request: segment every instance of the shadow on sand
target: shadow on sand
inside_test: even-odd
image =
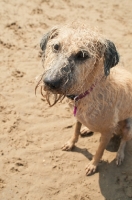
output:
[[[101,162],[98,167],[97,173],[99,173],[99,184],[100,190],[105,200],[131,200],[132,198],[132,141],[129,141],[127,144],[125,151],[125,157],[124,161],[120,167],[116,166],[115,161],[115,160],[109,163],[104,161]],[[108,146],[107,145],[107,150],[110,151],[114,152],[117,151],[118,148],[120,143],[120,139],[118,138],[113,138],[110,142]],[[75,147],[73,150],[74,152],[81,153],[89,160],[91,160],[93,155],[86,150],[87,149],[82,149],[78,147]]]

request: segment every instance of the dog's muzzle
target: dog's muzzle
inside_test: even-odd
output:
[[[73,76],[74,62],[71,61],[66,58],[62,57],[61,57],[57,59],[59,60],[54,61],[54,62],[50,68],[51,69],[47,71],[44,76],[43,82],[47,89],[52,91],[53,92],[64,94],[71,86],[73,80]]]

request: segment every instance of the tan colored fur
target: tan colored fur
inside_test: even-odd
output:
[[[72,148],[78,140],[80,134],[81,124],[85,125],[87,127],[92,131],[101,133],[101,140],[99,146],[95,155],[91,161],[86,168],[86,174],[89,175],[93,173],[96,169],[99,162],[103,154],[104,150],[112,137],[113,133],[121,133],[122,137],[121,143],[119,149],[117,153],[117,158],[116,162],[119,166],[124,158],[124,149],[127,141],[132,138],[132,75],[128,72],[118,66],[111,68],[109,77],[104,76],[104,52],[107,47],[105,40],[99,33],[79,24],[79,26],[74,23],[74,24],[63,26],[65,27],[59,27],[55,32],[53,31],[51,36],[48,42],[45,53],[44,66],[45,73],[49,73],[50,75],[50,70],[52,70],[54,62],[58,59],[57,55],[61,56],[59,58],[63,60],[78,52],[79,48],[84,48],[88,50],[91,56],[87,61],[78,63],[74,72],[74,82],[72,83],[70,88],[65,88],[65,85],[61,88],[61,93],[63,94],[63,90],[65,89],[65,93],[64,95],[75,94],[79,95],[80,93],[84,92],[89,89],[91,85],[97,81],[97,83],[93,90],[90,94],[85,97],[77,102],[77,112],[76,116],[77,120],[75,131],[72,137],[62,148],[64,150],[71,150]],[[58,53],[54,53],[52,47],[54,43],[59,43],[61,45]],[[50,90],[45,86],[44,86],[45,90]],[[61,71],[61,67],[57,69]],[[71,109],[73,110],[73,104]],[[71,101],[73,103],[75,102]]]
[[[95,171],[99,161],[101,159],[104,150],[112,137],[113,133],[121,134],[122,138],[121,143],[119,149],[117,153],[116,164],[119,165],[121,164],[124,158],[124,149],[127,141],[132,139],[132,109],[131,105],[132,99],[132,76],[129,72],[117,67],[112,69],[109,77],[102,79],[96,87],[90,94],[90,95],[79,101],[77,107],[78,107],[77,114],[77,120],[78,120],[77,124],[81,122],[83,124],[87,127],[92,131],[101,133],[101,139],[100,144],[95,155],[91,161],[86,168],[86,174],[89,175]],[[80,133],[79,134],[80,128],[74,134],[72,138],[63,146],[63,150],[68,150],[72,148],[77,141]],[[124,121],[128,118],[128,122]]]

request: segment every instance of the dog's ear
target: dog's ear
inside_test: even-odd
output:
[[[58,35],[58,30],[57,32],[58,28],[56,27],[54,27],[54,28],[43,36],[40,43],[40,49],[41,47],[42,51],[45,51],[47,43],[49,39],[52,39]]]
[[[111,68],[118,64],[119,60],[119,55],[114,44],[114,43],[109,40],[106,40],[106,48],[104,54],[104,72],[107,77],[110,73],[110,68]]]
[[[41,50],[42,48],[42,51],[45,51],[46,47],[49,37],[50,33],[49,32],[45,34],[41,40],[40,45]]]

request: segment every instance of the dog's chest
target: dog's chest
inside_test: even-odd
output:
[[[77,119],[79,121],[84,125],[90,129],[94,131],[100,131],[98,130],[99,128],[97,127],[101,127],[100,123],[101,124],[103,120],[103,117],[101,115],[102,111],[100,106],[95,104],[95,103],[94,101],[91,105],[91,103],[81,101],[80,103],[79,101],[76,105],[73,103],[70,103],[70,108],[71,108],[73,113]],[[76,114],[75,111],[75,107],[76,106]]]
[[[115,111],[112,109],[108,107],[106,109],[106,106],[103,106],[101,102],[99,102],[92,100],[94,101],[86,102],[81,102],[81,103],[77,105],[77,109],[76,116],[77,120],[80,121],[80,122],[91,130],[95,132],[100,132],[108,127],[112,125],[113,127],[113,116],[115,116]],[[111,121],[109,120],[110,118],[111,120]]]
[[[96,110],[93,109],[91,113],[89,109],[82,112],[80,111],[82,110],[78,109],[76,115],[77,120],[80,121],[80,122],[91,130],[94,131],[99,131],[99,126],[100,128],[103,120],[100,120],[100,117],[96,111]]]

